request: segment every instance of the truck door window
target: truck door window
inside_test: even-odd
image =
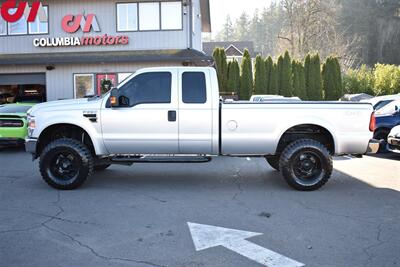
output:
[[[129,106],[134,106],[140,104],[152,104],[167,103],[171,103],[171,84],[172,76],[170,72],[153,72],[149,73],[140,74],[130,80],[130,81],[120,88],[120,94],[128,98],[129,98]]]
[[[182,76],[182,99],[184,103],[189,104],[203,104],[207,102],[207,91],[205,75],[203,72],[185,72]]]

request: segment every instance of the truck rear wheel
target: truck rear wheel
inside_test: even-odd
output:
[[[40,161],[39,165],[41,174],[45,182],[55,189],[64,190],[72,190],[77,188],[82,185],[93,172],[94,168],[94,159],[89,149],[83,144],[76,140],[67,138],[63,138],[54,141],[45,147],[40,157]]]
[[[269,156],[265,157],[265,158],[270,166],[274,169],[278,171],[280,170],[279,165],[280,157],[278,156]]]
[[[301,191],[312,191],[321,188],[329,179],[333,170],[333,165],[332,158],[327,148],[319,142],[311,139],[302,139],[289,144],[284,150],[280,159],[280,168],[283,176],[288,184],[295,189]]]

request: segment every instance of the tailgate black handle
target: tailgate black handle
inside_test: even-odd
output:
[[[168,111],[168,121],[171,122],[175,122],[177,119],[177,115],[176,111]]]

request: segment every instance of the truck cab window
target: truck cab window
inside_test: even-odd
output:
[[[123,95],[129,99],[129,106],[134,106],[140,104],[154,104],[171,103],[171,84],[172,76],[170,72],[154,72],[148,73],[140,74],[132,79],[120,88],[120,95]]]
[[[189,104],[203,104],[207,102],[206,81],[204,72],[185,72],[182,76],[182,99],[184,103]]]

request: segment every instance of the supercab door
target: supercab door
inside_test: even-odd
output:
[[[175,154],[179,153],[178,135],[178,74],[176,69],[139,73],[119,87],[118,94],[120,101],[120,106],[112,108],[105,104],[101,114],[101,121],[104,143],[110,154]]]
[[[194,68],[186,70],[184,69],[179,70],[180,90],[181,94],[179,98],[179,150],[181,154],[213,154],[213,129],[217,130],[217,127],[213,127],[214,122],[213,117],[213,99],[210,81],[207,77],[210,75],[208,69],[199,68],[199,69]]]

